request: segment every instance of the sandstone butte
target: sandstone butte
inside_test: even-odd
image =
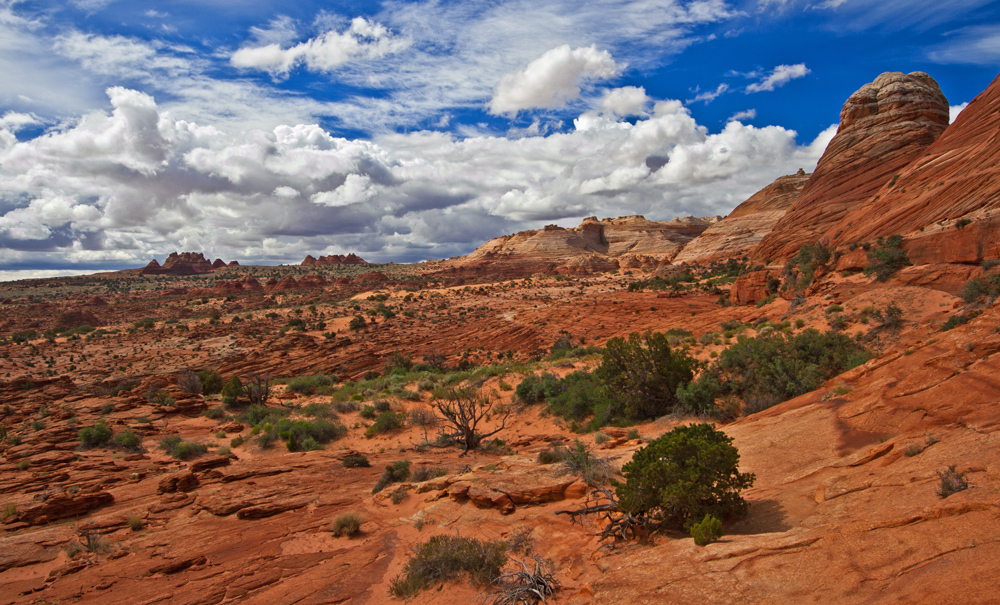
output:
[[[317,259],[311,255],[307,255],[301,263],[301,266],[309,266],[318,265],[322,266],[331,265],[364,265],[369,263],[353,253],[346,255],[337,255],[321,256]]]
[[[780,177],[739,205],[727,216],[713,224],[686,245],[673,259],[673,264],[696,263],[705,263],[717,260],[741,257],[748,254],[774,227],[797,199],[811,175],[800,169],[797,174]]]
[[[530,230],[496,238],[487,242],[468,255],[451,261],[452,266],[498,266],[506,268],[520,266],[528,269],[557,270],[568,272],[607,271],[623,267],[655,266],[669,262],[684,246],[719,218],[700,218],[692,217],[676,218],[670,221],[650,221],[641,216],[626,216],[599,220],[595,217],[586,218],[577,228],[567,228],[551,225],[539,230]]]
[[[995,603],[1000,550],[1000,299],[956,296],[969,279],[986,276],[1000,282],[994,220],[998,91],[995,81],[945,132],[870,193],[870,218],[852,217],[853,209],[828,225],[791,225],[777,219],[769,235],[791,243],[805,232],[827,235],[841,256],[801,289],[785,289],[761,305],[720,306],[709,280],[711,265],[686,265],[703,284],[674,296],[628,286],[655,274],[636,268],[573,276],[537,273],[530,279],[502,279],[504,254],[474,261],[392,266],[356,276],[357,267],[282,267],[234,267],[202,295],[189,287],[204,286],[204,276],[160,275],[136,281],[134,272],[0,283],[0,475],[0,603],[403,603],[388,593],[416,547],[437,534],[530,542],[533,552],[549,561],[559,588],[549,603]],[[702,420],[677,414],[627,428],[603,426],[601,436],[575,433],[543,404],[520,405],[512,393],[525,374],[549,372],[559,376],[596,366],[599,357],[547,358],[548,347],[568,334],[590,346],[634,332],[686,329],[688,351],[706,363],[722,354],[735,338],[803,328],[829,329],[838,321],[871,350],[872,358],[801,396],[718,425],[740,450],[740,470],[756,474],[746,517],[726,521],[723,539],[700,548],[679,532],[614,544],[598,542],[596,517],[575,524],[556,512],[583,507],[590,487],[567,467],[539,463],[539,452],[579,441],[619,470],[639,448],[678,424]],[[213,369],[226,378],[265,371],[282,380],[324,374],[345,381],[384,371],[397,352],[450,368],[447,375],[427,373],[352,390],[308,393],[279,380],[267,409],[309,422],[324,413],[344,426],[344,436],[315,451],[290,452],[282,444],[262,449],[248,419],[222,405],[218,395],[192,394],[180,388],[184,371]],[[414,425],[366,438],[371,421],[350,404],[330,411],[331,399],[374,406],[378,399],[405,413],[433,411],[433,390],[447,382],[479,389],[514,409],[511,424],[497,435],[507,447],[469,453],[420,445],[439,428]],[[849,245],[890,232],[903,233],[912,264],[882,283],[860,273]],[[605,230],[606,251],[590,229],[542,236],[598,242],[592,254],[618,259],[633,252],[657,258],[657,229],[616,240]],[[433,583],[408,603],[471,603],[489,589],[462,579]],[[142,439],[136,452],[104,447],[81,449],[77,431],[101,421],[119,435],[129,429]],[[396,484],[371,493],[385,466],[404,458],[414,468],[442,469],[439,477]],[[205,445],[207,453],[184,461],[171,456],[159,445],[167,436]],[[348,511],[362,515],[359,533],[336,538],[330,524]],[[100,332],[43,337],[42,331],[100,320]],[[937,493],[948,468],[963,476],[969,488],[943,497]],[[903,316],[895,331],[879,326],[872,312],[898,305]],[[740,279],[731,294],[753,283],[763,290],[772,272],[763,269]],[[558,274],[569,256],[553,254],[537,266]],[[345,469],[344,459],[366,455],[372,466]],[[744,256],[743,242],[709,233]],[[358,313],[370,319],[362,330],[348,327]],[[453,372],[461,361],[486,371]],[[740,325],[728,337],[721,326]]]
[[[923,154],[948,126],[949,106],[937,83],[927,74],[920,72],[905,74],[894,72],[883,74],[851,95],[842,108],[837,132],[820,159],[816,169],[791,207],[751,253],[753,262],[782,261],[795,254],[803,244],[817,241],[850,212],[862,206],[900,171]]]
[[[214,263],[205,258],[203,254],[190,252],[179,253],[173,252],[167,257],[162,265],[155,259],[139,272],[143,275],[194,275],[212,272],[216,270],[240,265],[235,261],[228,264],[217,258]]]

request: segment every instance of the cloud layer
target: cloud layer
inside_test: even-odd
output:
[[[557,221],[570,225],[587,215],[614,216],[637,213],[664,220],[676,215],[724,213],[778,175],[813,166],[833,131],[826,132],[811,145],[798,146],[793,132],[776,126],[757,128],[732,120],[717,134],[696,123],[681,101],[658,100],[644,117],[631,124],[617,116],[639,112],[651,102],[639,88],[612,90],[605,96],[606,110],[583,112],[570,131],[515,139],[484,136],[461,139],[437,131],[386,135],[370,141],[336,137],[316,125],[296,124],[234,134],[181,119],[158,107],[151,95],[117,86],[107,91],[111,111],[93,112],[31,141],[16,142],[12,131],[31,120],[12,113],[0,120],[0,202],[7,209],[0,218],[0,262],[12,269],[27,259],[63,258],[74,264],[142,263],[175,249],[206,251],[213,256],[244,261],[296,261],[308,254],[356,251],[377,260],[417,260],[463,254],[494,235]]]

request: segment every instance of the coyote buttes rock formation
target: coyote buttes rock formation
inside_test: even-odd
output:
[[[867,204],[846,216],[830,233],[835,244],[874,240],[878,237],[896,233],[908,234],[905,247],[912,261],[917,264],[928,262],[953,262],[972,263],[1000,255],[1000,148],[997,144],[997,134],[1000,130],[1000,76],[986,90],[975,98],[938,140],[878,192]],[[970,222],[967,226],[956,224],[960,218]]]
[[[369,263],[353,253],[346,255],[339,255],[321,256],[317,259],[310,255],[307,255],[300,265],[302,266],[325,265],[364,265]]]
[[[781,177],[739,205],[724,219],[712,225],[692,241],[673,259],[673,263],[702,263],[745,255],[772,230],[776,223],[781,219],[796,200],[811,175],[800,169],[797,174]]]
[[[818,240],[848,213],[860,207],[909,163],[920,156],[944,131],[949,121],[949,105],[935,80],[923,72],[914,72],[908,75],[896,71],[883,74],[853,94],[842,107],[840,127],[818,163],[816,170],[793,205],[751,254],[754,261],[778,261],[794,255],[802,244]]]
[[[567,229],[552,224],[540,230],[531,230],[494,238],[467,256],[451,262],[461,265],[499,262],[543,267],[591,270],[614,270],[623,262],[632,266],[636,264],[654,264],[672,259],[683,246],[705,230],[716,219],[687,217],[660,222],[647,220],[642,216],[627,216],[614,219],[586,218],[579,227]]]
[[[143,275],[193,275],[212,272],[217,269],[228,266],[221,260],[216,260],[214,264],[205,258],[203,254],[190,252],[181,253],[173,252],[167,258],[161,266],[155,259],[139,272]]]

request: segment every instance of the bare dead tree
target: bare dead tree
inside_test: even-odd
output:
[[[458,440],[463,443],[466,452],[477,449],[482,441],[504,430],[512,411],[509,406],[495,411],[500,417],[500,427],[488,432],[480,432],[480,425],[486,418],[494,413],[494,403],[489,395],[484,395],[472,390],[450,390],[447,398],[434,404],[435,409],[441,414],[446,425],[454,429]]]
[[[243,388],[246,395],[249,400],[251,405],[265,405],[271,394],[272,387],[270,373],[266,371],[262,373],[251,373],[246,376]]]
[[[427,432],[429,427],[436,425],[441,420],[438,416],[429,410],[421,409],[415,409],[410,411],[409,418],[411,425],[421,427],[424,439],[423,445],[429,445],[430,443]]]
[[[557,515],[564,514],[570,516],[572,523],[583,523],[579,518],[594,515],[598,523],[602,525],[602,530],[593,535],[599,536],[601,541],[611,540],[615,543],[638,538],[647,538],[652,528],[648,519],[644,516],[622,512],[614,492],[608,486],[593,486],[582,507],[576,509],[556,511]]]
[[[517,559],[513,559],[514,569],[506,571],[491,584],[493,591],[485,596],[492,599],[490,605],[533,605],[540,602],[547,602],[546,598],[553,595],[558,587],[558,583],[548,562],[536,555],[532,555],[532,562],[530,566]]]

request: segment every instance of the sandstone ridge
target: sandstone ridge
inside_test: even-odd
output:
[[[239,265],[237,261],[226,263],[220,259],[216,259],[214,263],[206,258],[202,253],[186,252],[182,253],[172,252],[165,260],[162,266],[155,258],[139,272],[143,275],[173,275],[177,276],[202,274]]]
[[[774,227],[796,200],[811,175],[800,169],[797,174],[780,177],[735,208],[728,216],[710,226],[696,238],[687,244],[673,260],[674,264],[687,263],[704,263],[722,259],[742,256],[750,252]]]
[[[578,272],[613,270],[622,267],[654,266],[668,262],[688,243],[716,221],[719,217],[686,217],[665,221],[651,221],[642,216],[634,215],[599,220],[595,217],[586,218],[577,228],[566,228],[550,225],[538,230],[530,230],[495,238],[484,244],[467,256],[454,259],[450,263],[460,266],[497,264],[530,266],[541,269],[548,268],[564,272]]]

